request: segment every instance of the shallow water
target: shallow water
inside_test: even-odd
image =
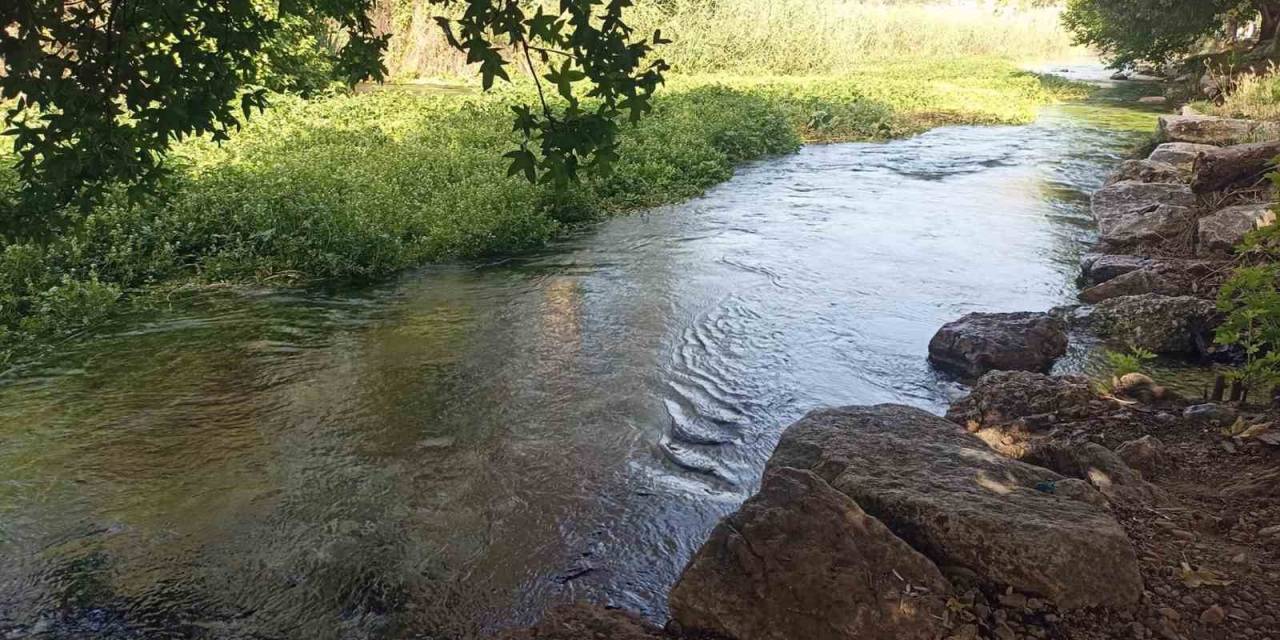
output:
[[[1036,124],[1020,127],[953,127],[890,143],[819,146],[753,165],[693,202],[601,223],[536,256],[489,266],[427,268],[385,285],[354,290],[229,292],[205,295],[120,324],[116,332],[71,346],[46,363],[0,383],[0,637],[455,638],[530,620],[553,603],[587,597],[662,616],[667,588],[715,521],[750,494],[782,427],[818,405],[901,402],[939,411],[962,387],[928,367],[925,346],[939,325],[969,311],[1037,310],[1072,301],[1078,256],[1094,235],[1086,198],[1116,161],[1147,138],[1154,116],[1108,102],[1049,107]]]

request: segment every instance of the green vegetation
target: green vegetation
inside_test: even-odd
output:
[[[1138,62],[1161,63],[1196,52],[1207,38],[1219,36],[1234,38],[1241,27],[1257,22],[1256,38],[1259,42],[1272,40],[1280,23],[1280,3],[1275,0],[1207,0],[1185,1],[1154,0],[1069,0],[1063,19],[1080,43],[1094,47],[1108,56],[1113,66],[1128,66]]]
[[[337,75],[350,84],[385,77],[384,55],[390,34],[379,33],[373,18],[375,0],[125,2],[116,0],[21,0],[0,8],[0,99],[7,100],[5,135],[11,136],[27,204],[91,203],[102,191],[121,184],[148,190],[165,168],[161,161],[175,141],[204,134],[223,141],[255,110],[267,108],[267,88],[255,85],[256,80],[306,92],[321,84],[316,76]],[[485,90],[523,65],[538,88],[536,106],[513,105],[515,129],[522,134],[517,149],[508,152],[512,173],[524,173],[532,182],[541,174],[562,184],[575,178],[579,167],[607,166],[617,159],[618,120],[636,121],[647,112],[668,65],[649,58],[653,47],[664,42],[659,32],[637,38],[622,15],[632,0],[559,0],[556,4],[502,0],[427,0],[440,10],[433,20],[450,47],[474,64]],[[543,79],[560,100],[554,106],[544,96]]]
[[[1198,102],[1193,104],[1194,108],[1200,112],[1227,117],[1280,121],[1280,77],[1274,64],[1265,73],[1241,73],[1230,80],[1231,91],[1224,95],[1219,102]]]
[[[128,180],[105,183],[95,206],[32,207],[22,192],[30,184],[6,161],[0,171],[0,363],[18,350],[94,326],[125,301],[146,301],[152,292],[208,283],[263,281],[276,284],[384,276],[426,262],[508,255],[537,247],[568,226],[615,213],[686,199],[725,179],[741,161],[796,150],[803,141],[875,140],[913,134],[941,124],[1027,123],[1043,103],[1081,96],[1081,87],[1020,72],[1011,57],[1024,44],[1029,56],[1050,56],[1066,50],[1066,38],[1044,11],[987,11],[808,0],[730,1],[709,4],[672,0],[635,11],[634,22],[642,28],[683,34],[670,50],[681,69],[652,103],[652,115],[574,152],[585,168],[596,151],[608,150],[611,172],[592,167],[575,183],[513,179],[513,148],[531,151],[547,136],[541,128],[511,131],[512,107],[541,103],[537,89],[525,76],[484,95],[462,91],[426,93],[396,87],[357,94],[331,90],[335,60],[321,52],[326,35],[305,21],[283,22],[262,54],[272,61],[254,67],[254,82],[301,95],[268,94],[272,106],[221,143],[187,138],[168,152],[169,172],[146,195],[129,194]],[[702,45],[720,19],[723,33],[738,32],[738,44],[768,40],[772,48],[747,47],[760,56],[749,59]],[[924,28],[950,55],[887,59],[893,52],[862,56],[873,49],[919,43]],[[574,102],[556,91],[555,75],[543,86],[549,109],[538,117],[562,118]],[[429,2],[411,2],[408,24],[424,23]],[[595,97],[578,102],[578,116],[596,111],[606,101]],[[397,33],[389,45],[393,61],[407,34]],[[537,151],[538,174],[556,150]],[[803,14],[815,21],[775,31]],[[887,16],[873,28],[873,16]]]
[[[629,11],[629,23],[644,35],[659,30],[672,41],[657,51],[677,74],[724,73],[782,75],[842,74],[873,64],[899,60],[947,60],[980,57],[1033,61],[1062,60],[1084,53],[1071,45],[1071,37],[1059,20],[1060,9],[1035,0],[1009,0],[996,5],[989,2],[956,3],[903,0],[645,0]],[[386,60],[391,77],[403,80],[424,77],[472,78],[474,73],[461,56],[453,55],[431,17],[429,0],[393,0],[382,5],[380,19],[393,33]]]

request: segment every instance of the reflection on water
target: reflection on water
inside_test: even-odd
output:
[[[1071,300],[1078,256],[1093,233],[1085,195],[1150,128],[1152,116],[1094,103],[1052,108],[1032,127],[945,128],[902,142],[821,146],[745,168],[735,179],[686,204],[610,221],[531,258],[484,268],[452,267],[421,270],[390,284],[353,291],[217,293],[129,323],[0,385],[0,631],[9,636],[279,638],[466,637],[534,617],[551,603],[580,598],[602,599],[661,617],[669,584],[711,525],[750,493],[782,427],[817,405],[898,401],[939,411],[959,388],[926,365],[926,342],[940,324],[968,311],[1042,309]]]

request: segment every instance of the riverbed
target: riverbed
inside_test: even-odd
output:
[[[729,181],[690,202],[606,221],[564,239],[540,254],[493,264],[431,267],[383,284],[313,290],[240,289],[178,297],[165,308],[123,320],[0,383],[0,637],[463,638],[531,620],[551,605],[584,597],[663,617],[666,591],[715,522],[751,494],[782,428],[815,406],[899,402],[939,412],[965,387],[927,365],[926,343],[940,325],[970,311],[1042,310],[1074,300],[1079,258],[1095,235],[1087,198],[1119,160],[1149,137],[1155,115],[1107,93],[1091,102],[1048,107],[1034,125],[1014,127],[950,127],[883,144],[834,144],[745,166]]]

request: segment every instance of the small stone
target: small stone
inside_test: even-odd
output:
[[[1280,537],[1280,525],[1274,525],[1259,530],[1257,534],[1261,537]]]
[[[1162,618],[1156,621],[1153,630],[1156,634],[1167,640],[1179,640],[1179,636],[1173,623],[1167,619]]]
[[[1132,622],[1130,626],[1131,635],[1135,638],[1140,640],[1146,637],[1147,631],[1143,624],[1139,622]]]
[[[1174,529],[1169,532],[1173,537],[1184,540],[1195,540],[1196,538],[1195,534],[1189,531],[1184,530],[1180,529]]]
[[[1165,618],[1175,621],[1179,621],[1181,619],[1181,615],[1177,611],[1173,609],[1168,607],[1163,608],[1159,609],[1159,613]]]
[[[1200,622],[1204,624],[1217,625],[1225,621],[1226,617],[1225,611],[1219,605],[1213,605],[1204,610],[1200,616]]]
[[[1024,594],[1014,592],[1003,594],[999,597],[1000,605],[1011,608],[1024,608],[1027,604],[1027,598]]]
[[[967,624],[958,628],[955,633],[951,636],[952,640],[977,640],[979,637],[979,630],[977,625]]]
[[[1236,420],[1238,413],[1234,408],[1224,405],[1212,403],[1206,403],[1187,407],[1183,413],[1183,417],[1189,421],[1204,424],[1209,424],[1220,427],[1229,425]]]
[[[995,636],[1000,640],[1016,640],[1017,636],[1015,632],[1006,624],[1000,624],[995,629]]]
[[[1277,619],[1274,615],[1266,614],[1254,618],[1251,623],[1255,626],[1263,628],[1267,628],[1276,623]]]

